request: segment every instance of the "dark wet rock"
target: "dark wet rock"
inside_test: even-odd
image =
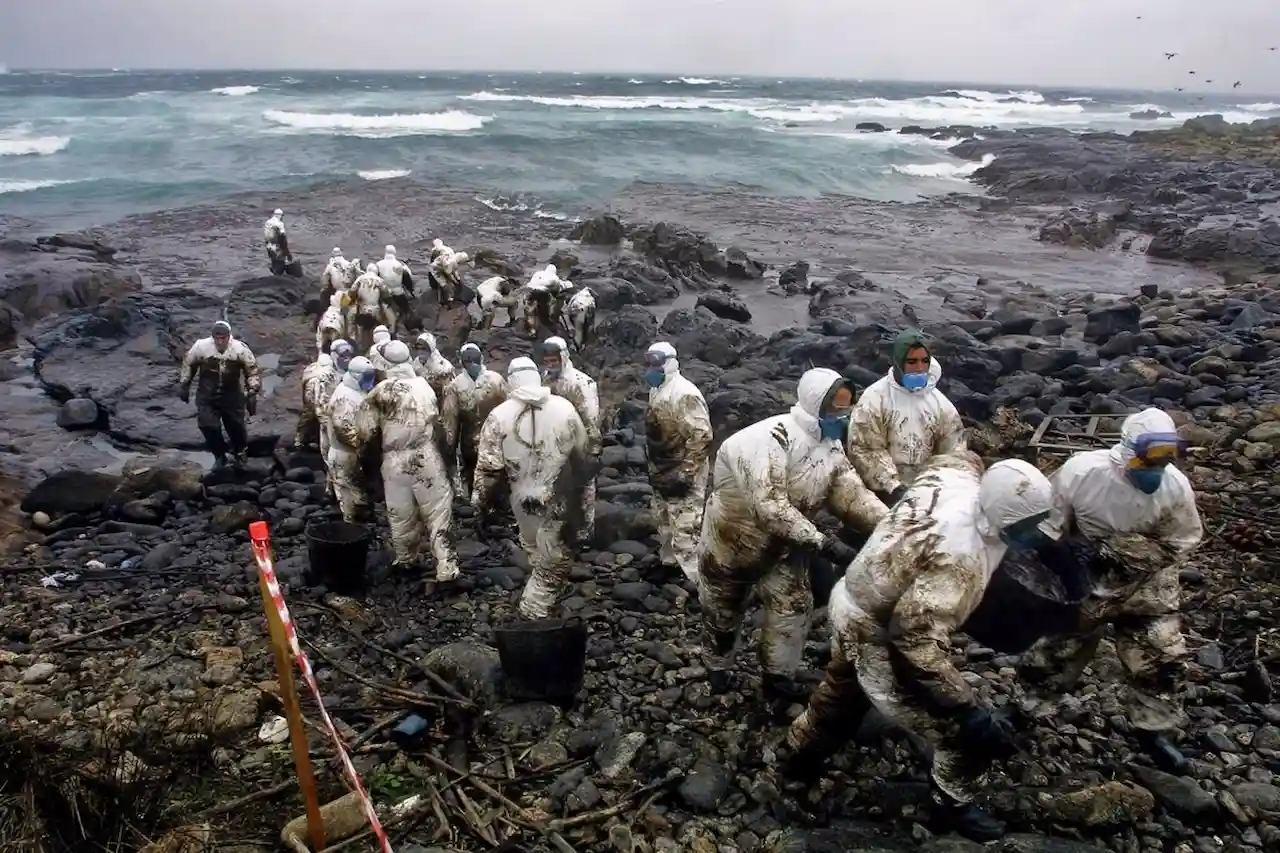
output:
[[[56,516],[71,513],[96,513],[111,500],[121,482],[120,476],[91,472],[70,470],[54,474],[46,478],[27,494],[21,505],[22,511],[30,513],[40,511]]]
[[[855,129],[860,131],[875,132],[886,132],[887,130],[886,126],[877,122],[860,122],[855,125]]]
[[[696,307],[704,307],[720,318],[749,324],[752,318],[751,312],[743,302],[730,294],[717,291],[712,291],[700,294],[696,302]]]
[[[782,270],[778,279],[778,285],[786,294],[793,294],[807,292],[809,285],[809,276],[810,264],[802,260],[794,263]]]
[[[258,507],[247,501],[238,501],[233,504],[214,507],[210,516],[210,529],[216,534],[225,534],[240,531],[245,531],[250,523],[260,520],[262,516]]]
[[[732,782],[732,774],[723,765],[704,757],[697,760],[689,773],[679,786],[678,793],[685,804],[696,811],[713,812],[728,793]]]
[[[1114,238],[1117,232],[1116,221],[1112,217],[1094,212],[1073,209],[1060,213],[1040,228],[1038,239],[1043,242],[1050,242],[1077,248],[1099,249],[1108,245]]]
[[[74,398],[67,401],[59,410],[57,418],[57,425],[68,430],[88,429],[98,427],[102,424],[103,418],[98,406],[93,400],[84,398]]]
[[[749,257],[745,251],[737,247],[729,247],[724,254],[724,262],[726,275],[731,279],[754,280],[762,278],[765,270],[765,265]]]
[[[1147,767],[1137,766],[1133,770],[1140,783],[1152,793],[1161,806],[1176,816],[1184,819],[1201,820],[1213,817],[1218,813],[1218,805],[1213,795],[1203,789],[1192,779],[1173,775]]]
[[[575,226],[569,237],[586,245],[595,245],[610,246],[620,244],[626,235],[625,227],[616,215],[606,213],[587,219]]]
[[[518,281],[525,277],[524,269],[520,264],[509,259],[492,249],[480,248],[471,253],[474,266],[489,270],[496,274],[505,276]]]
[[[663,265],[671,272],[683,275],[700,276],[706,274],[717,275],[725,273],[725,266],[719,247],[703,235],[684,227],[663,222],[650,225],[643,225],[632,229],[629,236],[637,251]]]
[[[751,332],[748,327],[731,321],[722,320],[705,308],[698,308],[693,311],[685,310],[673,311],[664,318],[660,328],[663,335],[670,341],[682,358],[696,358],[722,368],[731,367],[739,363],[747,352],[763,344],[763,339]]]
[[[1138,333],[1141,309],[1135,304],[1118,304],[1113,306],[1092,311],[1087,315],[1087,322],[1083,335],[1085,340],[1100,344],[1105,344],[1114,337],[1123,333]]]
[[[175,500],[195,500],[204,493],[203,470],[199,464],[187,459],[172,457],[137,457],[128,461],[123,468],[118,494],[141,498],[164,492]]]

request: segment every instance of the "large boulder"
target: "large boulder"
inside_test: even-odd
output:
[[[619,218],[614,214],[604,213],[586,220],[576,225],[570,234],[570,239],[576,240],[585,245],[613,246],[621,243],[626,235],[625,227]]]
[[[697,358],[720,367],[730,367],[739,363],[746,353],[763,345],[765,340],[745,326],[719,318],[705,308],[697,308],[692,311],[682,309],[669,313],[664,319],[660,328],[662,334],[676,349],[681,358]]]
[[[141,289],[141,277],[135,270],[109,261],[109,256],[57,249],[58,244],[38,245],[9,241],[0,246],[0,349],[13,346],[21,329],[45,317],[54,316],[78,309],[88,309]]]
[[[88,471],[69,470],[56,473],[44,479],[26,494],[19,507],[26,513],[44,512],[52,516],[74,513],[90,513],[99,511],[111,500],[122,480],[120,476]]]
[[[127,499],[145,498],[160,492],[168,493],[174,500],[192,500],[200,497],[204,492],[203,469],[199,464],[191,460],[178,457],[135,457],[126,463],[122,472],[122,480],[117,490],[117,497]]]
[[[661,264],[672,273],[701,278],[702,274],[722,275],[726,272],[723,256],[718,246],[704,235],[682,226],[661,222],[650,225],[643,225],[631,230],[630,237],[636,250]]]
[[[718,317],[728,320],[746,323],[750,322],[752,318],[751,312],[744,302],[731,294],[720,291],[710,291],[699,295],[695,307],[704,307]]]
[[[1042,242],[1048,242],[1078,248],[1100,249],[1109,244],[1114,238],[1117,232],[1117,224],[1112,216],[1076,209],[1069,209],[1057,215],[1039,229],[1038,239]]]

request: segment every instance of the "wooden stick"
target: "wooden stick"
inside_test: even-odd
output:
[[[387,696],[395,698],[410,704],[423,706],[438,702],[445,702],[450,700],[430,694],[422,694],[404,690],[391,685],[381,684],[363,676],[341,664],[328,655],[313,642],[304,640],[305,645],[328,664],[344,675]]]
[[[150,614],[123,621],[91,632],[55,642],[38,650],[42,652],[46,652],[64,649],[84,641],[98,637],[120,629],[178,615],[176,611],[165,611],[167,612]]]
[[[637,797],[664,787],[680,777],[678,773],[641,787],[624,796],[619,802],[612,806],[593,812],[581,814],[571,818],[552,820],[549,826],[555,830],[562,830],[593,823],[610,818],[630,809],[630,805]],[[657,791],[649,800],[645,807],[654,801],[661,791]]]
[[[281,783],[226,802],[218,804],[190,816],[190,822],[194,823],[206,818],[234,811],[262,799],[267,799],[290,790],[297,784],[297,779],[290,779]]]

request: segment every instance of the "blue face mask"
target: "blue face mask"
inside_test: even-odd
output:
[[[822,439],[843,441],[846,435],[849,419],[848,415],[837,416],[827,415],[818,419]]]
[[[376,374],[372,371],[360,377],[359,384],[362,391],[369,392],[376,386],[377,380]]]
[[[1164,469],[1130,469],[1128,475],[1131,483],[1141,492],[1148,495],[1154,494],[1160,487],[1163,481]]]
[[[466,373],[474,380],[478,379],[483,371],[483,367],[481,364],[473,363],[469,363],[464,365]]]
[[[349,354],[348,355],[340,356],[334,360],[334,364],[339,373],[345,373],[350,361],[353,356]]]
[[[926,388],[928,384],[928,373],[903,373],[901,383],[904,388],[911,391],[917,391]]]
[[[645,370],[645,381],[650,387],[655,389],[660,387],[665,380],[666,374],[662,369],[651,369]]]

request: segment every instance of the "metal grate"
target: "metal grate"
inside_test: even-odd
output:
[[[1122,416],[1099,414],[1071,414],[1067,415],[1049,415],[1039,424],[1028,445],[1036,455],[1042,452],[1060,454],[1108,448],[1120,441],[1120,431],[1101,430],[1103,420],[1117,420]]]

